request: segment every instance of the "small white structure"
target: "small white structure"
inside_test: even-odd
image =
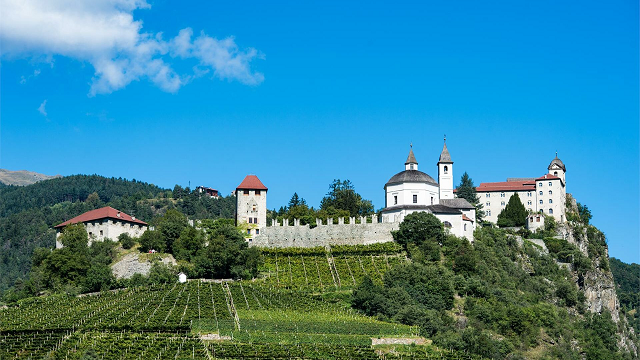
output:
[[[147,230],[148,224],[125,213],[111,207],[105,207],[87,212],[62,223],[54,227],[56,231],[56,239],[58,239],[65,227],[70,224],[83,223],[89,237],[89,246],[94,241],[102,241],[107,238],[116,241],[119,235],[126,233],[133,237],[139,237]],[[56,240],[56,248],[64,247],[60,242]]]
[[[236,212],[235,225],[238,226],[244,224],[247,228],[245,236],[248,241],[252,241],[255,236],[260,234],[261,229],[266,228],[266,217],[267,207],[266,200],[268,188],[260,181],[256,175],[247,175],[235,191],[236,197]]]
[[[545,217],[542,213],[538,213],[536,214],[532,214],[527,216],[526,228],[531,231],[534,232],[538,229],[542,228],[543,229],[544,229],[545,223]]]
[[[185,274],[181,272],[178,275],[178,282],[181,283],[186,283],[187,279],[187,278],[186,274]]]

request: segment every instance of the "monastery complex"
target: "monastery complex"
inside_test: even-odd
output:
[[[454,163],[447,147],[446,139],[437,162],[437,181],[426,173],[419,170],[416,156],[411,148],[404,164],[404,170],[392,176],[384,185],[385,203],[379,217],[343,218],[322,220],[317,218],[315,226],[301,225],[297,218],[292,225],[285,219],[283,223],[272,220],[272,224],[267,224],[267,188],[256,175],[247,175],[234,191],[236,196],[235,225],[243,227],[248,242],[253,246],[276,247],[310,247],[332,245],[346,245],[367,244],[393,241],[391,232],[398,229],[400,224],[407,215],[416,212],[427,212],[437,217],[449,233],[473,241],[473,233],[478,225],[475,207],[465,199],[456,197],[454,186]],[[511,178],[504,182],[481,183],[476,189],[479,201],[483,206],[484,220],[496,224],[498,215],[505,207],[512,195],[516,195],[530,214],[527,220],[528,228],[534,230],[544,225],[544,216],[550,216],[559,222],[565,222],[566,180],[566,167],[556,155],[547,168],[548,172],[539,177],[525,178]],[[83,223],[88,233],[90,241],[101,241],[106,238],[117,239],[120,234],[126,233],[133,237],[140,237],[148,227],[146,223],[111,207],[104,207],[83,214],[60,224],[55,227],[58,236],[67,224]],[[196,190],[213,198],[218,196],[218,190],[200,187]],[[56,247],[63,246],[57,241]]]

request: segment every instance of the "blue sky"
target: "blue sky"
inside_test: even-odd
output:
[[[350,179],[365,198],[372,200],[376,209],[384,206],[384,183],[402,168],[412,141],[420,169],[434,176],[444,133],[453,159],[456,182],[466,170],[476,183],[543,175],[556,150],[567,167],[567,190],[594,213],[593,223],[607,234],[611,255],[628,262],[640,262],[638,48],[638,2],[628,1],[564,3],[547,2],[320,2],[314,5],[292,2],[99,1],[81,2],[6,0],[0,24],[2,47],[0,89],[0,167],[13,170],[26,169],[47,174],[95,174],[139,179],[165,187],[206,185],[228,194],[248,173],[257,174],[269,189],[268,207],[282,207],[295,191],[316,207],[333,178]]]

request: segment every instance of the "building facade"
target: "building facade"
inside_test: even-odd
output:
[[[386,223],[400,222],[409,214],[421,211],[434,214],[444,225],[445,229],[452,234],[473,241],[473,235],[476,225],[475,207],[462,198],[455,198],[453,188],[453,162],[447,148],[446,139],[437,164],[438,172],[438,183],[426,173],[418,170],[418,163],[411,148],[405,165],[405,170],[394,175],[384,186],[385,194],[385,207],[382,211],[382,221]]]
[[[103,241],[107,238],[116,241],[121,234],[126,233],[133,237],[140,237],[148,228],[148,224],[136,218],[111,207],[104,207],[99,209],[93,210],[80,215],[62,223],[54,227],[56,231],[56,248],[63,247],[62,243],[57,240],[66,226],[71,224],[82,223],[87,231],[89,239],[89,246],[94,241]]]
[[[548,173],[538,178],[529,178],[509,179],[505,182],[498,182],[482,183],[476,189],[477,195],[485,213],[485,220],[496,223],[498,215],[505,207],[512,195],[517,195],[527,210],[532,213],[541,213],[554,217],[556,221],[562,222],[566,221],[566,167],[556,155],[548,167]]]
[[[236,211],[235,222],[236,226],[241,226],[246,227],[246,232],[245,236],[248,241],[252,241],[255,236],[260,234],[261,229],[266,228],[267,198],[267,187],[254,175],[247,175],[235,191],[236,197]]]

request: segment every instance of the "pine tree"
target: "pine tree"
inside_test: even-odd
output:
[[[480,202],[476,192],[476,188],[473,181],[470,177],[466,171],[462,176],[459,184],[456,190],[456,195],[458,198],[462,198],[466,199],[469,203],[475,207],[476,211],[476,220],[480,223],[483,219],[484,215],[483,206]]]
[[[498,216],[497,225],[500,227],[505,227],[524,226],[526,223],[527,212],[524,206],[520,200],[518,194],[513,194],[510,198],[506,206],[501,212]]]

